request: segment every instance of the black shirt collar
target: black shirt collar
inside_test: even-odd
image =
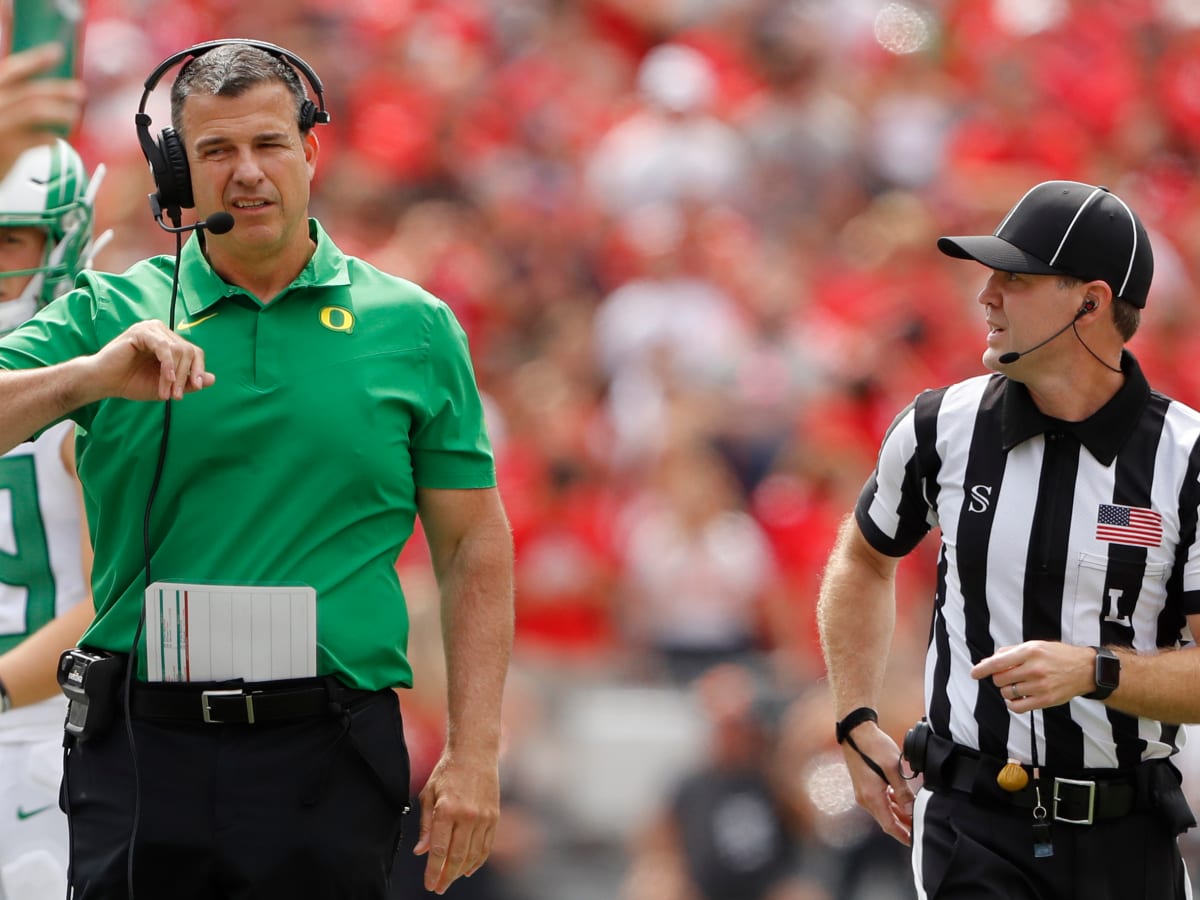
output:
[[[1024,384],[1011,380],[1006,380],[1001,421],[1003,449],[1007,452],[1024,441],[1038,434],[1053,432],[1073,435],[1102,465],[1109,466],[1136,426],[1139,416],[1149,400],[1150,387],[1135,358],[1127,351],[1122,351],[1121,367],[1126,379],[1118,392],[1102,407],[1087,419],[1079,422],[1068,422],[1045,415],[1038,409]]]

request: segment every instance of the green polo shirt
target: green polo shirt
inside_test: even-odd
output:
[[[369,689],[412,684],[407,654],[408,615],[394,563],[415,525],[415,488],[469,489],[495,486],[494,464],[464,333],[447,306],[415,285],[341,253],[314,219],[309,227],[318,249],[289,288],[265,305],[218,277],[193,236],[182,249],[176,329],[202,348],[216,384],[171,404],[168,447],[150,521],[152,580],[239,585],[309,585],[317,591],[318,674],[336,674],[352,686]],[[109,399],[76,410],[77,460],[95,552],[93,583],[98,615],[82,642],[117,652],[130,651],[145,589],[143,520],[160,446],[166,404]],[[73,290],[0,342],[0,368],[32,368],[95,352],[138,320],[168,320],[174,256],[160,256],[138,263],[121,275],[86,272]]]

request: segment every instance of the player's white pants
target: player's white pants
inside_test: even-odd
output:
[[[59,807],[59,791],[62,769],[62,727],[33,741],[15,741],[0,736],[0,900],[62,900],[66,894],[69,843],[67,819]]]

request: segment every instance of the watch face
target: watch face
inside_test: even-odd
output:
[[[1119,684],[1121,666],[1118,658],[1104,654],[1097,654],[1095,677],[1097,687],[1116,688]]]

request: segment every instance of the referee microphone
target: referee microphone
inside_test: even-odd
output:
[[[1082,317],[1096,308],[1095,300],[1087,299],[1068,323],[1043,340],[1031,347],[1023,351],[1009,351],[999,356],[997,362],[1002,365],[1009,365],[1038,349],[1057,338],[1067,330],[1074,327],[1076,322]],[[1091,355],[1112,371],[1120,372],[1121,370],[1110,365],[1099,358],[1082,340],[1076,331],[1076,336]]]

